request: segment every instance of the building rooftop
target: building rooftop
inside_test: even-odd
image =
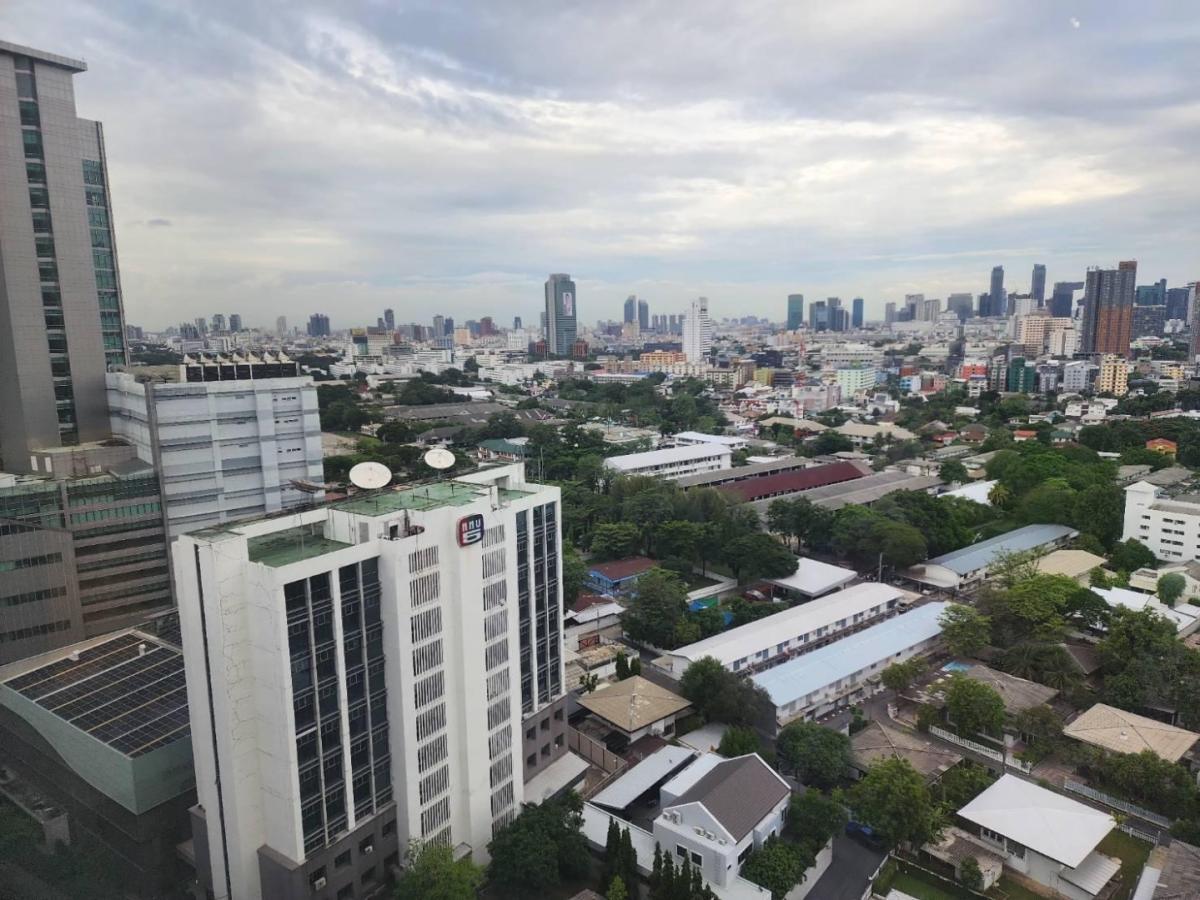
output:
[[[58,66],[76,73],[81,73],[87,70],[87,63],[80,60],[52,53],[5,41],[0,41],[0,52],[29,57],[34,60]]]
[[[755,753],[717,762],[713,767],[670,806],[675,808],[692,803],[700,803],[736,841],[740,841],[782,801],[790,795],[791,787]]]
[[[711,655],[726,666],[781,642],[860,615],[877,606],[900,600],[905,595],[899,588],[874,582],[865,582],[728,630],[672,651],[667,655],[686,658],[693,661]]]
[[[1171,622],[1179,633],[1193,626],[1200,615],[1200,608],[1189,604],[1178,604],[1174,607],[1170,607],[1158,600],[1155,595],[1127,589],[1114,587],[1115,588],[1092,588],[1091,590],[1113,608],[1120,606],[1137,611],[1150,610]]]
[[[1048,703],[1058,695],[1058,690],[981,665],[974,665],[965,672],[965,676],[988,685],[1000,695],[1007,713],[1016,714],[1032,707]]]
[[[756,478],[773,473],[809,467],[808,460],[802,457],[787,456],[724,470],[687,475],[676,479],[676,483],[683,488],[697,487]]]
[[[809,497],[816,505],[832,510],[836,510],[851,504],[863,505],[872,503],[893,492],[925,490],[943,483],[941,478],[936,475],[914,475],[901,471],[876,473],[846,484],[822,488],[812,492]]]
[[[628,678],[586,694],[579,699],[579,705],[620,729],[631,733],[684,710],[691,704],[686,699],[638,675]]]
[[[782,588],[811,596],[819,596],[849,583],[857,577],[857,573],[853,570],[809,558],[797,558],[797,567],[793,574],[781,578],[767,579],[768,582]]]
[[[451,480],[444,480],[395,487],[384,490],[365,492],[335,504],[334,508],[360,515],[379,516],[405,510],[425,511],[445,507],[464,506],[487,494],[487,488],[481,485]]]
[[[1151,900],[1186,900],[1200,896],[1200,848],[1175,839],[1165,850],[1165,859]],[[1142,900],[1142,896],[1138,893],[1137,900]]]
[[[660,749],[633,766],[589,801],[595,804],[615,809],[624,809],[642,795],[658,785],[696,757],[697,753],[689,748],[670,745]]]
[[[940,744],[929,741],[919,734],[903,731],[873,720],[864,728],[851,737],[852,754],[856,766],[864,771],[877,762],[894,757],[907,760],[919,774],[927,778],[939,775],[961,761],[962,757]]]
[[[589,572],[596,572],[610,581],[619,581],[635,575],[639,575],[658,565],[655,560],[642,556],[637,556],[614,561],[589,565]]]
[[[752,680],[766,691],[777,708],[789,704],[853,674],[866,667],[940,634],[941,628],[938,619],[949,603],[935,602],[918,607],[897,617],[884,621],[753,676]]]
[[[1177,762],[1200,740],[1200,734],[1101,703],[1093,706],[1064,727],[1064,735],[1094,746],[1120,753],[1138,753],[1149,749],[1166,761]]]
[[[958,816],[1013,840],[1050,859],[1072,868],[1080,866],[1115,825],[1111,815],[1012,775],[1006,774],[959,811]]]
[[[1037,524],[1026,526],[925,561],[924,566],[940,566],[962,576],[987,567],[999,556],[1006,553],[1027,551],[1076,534],[1074,530],[1064,525]]]
[[[263,535],[252,536],[247,539],[249,561],[272,567],[281,567],[345,548],[352,545],[325,537],[323,532],[324,522],[299,526]]]
[[[714,444],[697,444],[608,457],[605,461],[606,467],[620,471],[629,471],[647,467],[707,459],[722,455],[728,458],[731,453],[729,446]]]
[[[1106,562],[1104,558],[1086,551],[1075,549],[1058,549],[1039,559],[1036,564],[1039,572],[1044,574],[1063,575],[1072,578],[1079,578],[1097,568],[1104,566]]]
[[[180,648],[147,633],[132,629],[111,636],[84,649],[68,647],[8,666],[3,686],[126,757],[135,758],[190,735],[183,657]]]
[[[815,489],[863,478],[865,473],[862,467],[850,462],[837,462],[829,464],[809,467],[791,471],[784,471],[760,477],[737,481],[721,485],[719,489],[740,501],[750,501],[787,493],[811,492]]]

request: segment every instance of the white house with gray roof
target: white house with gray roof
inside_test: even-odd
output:
[[[665,853],[673,854],[677,864],[686,859],[700,869],[705,881],[723,887],[736,878],[744,860],[770,837],[781,833],[791,793],[789,784],[755,753],[728,759],[708,752],[664,784],[660,794],[661,813],[653,821],[653,837]]]

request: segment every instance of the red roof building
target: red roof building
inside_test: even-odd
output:
[[[752,501],[804,491],[861,478],[866,474],[859,466],[849,462],[839,462],[737,482],[720,486],[719,490],[741,501]]]

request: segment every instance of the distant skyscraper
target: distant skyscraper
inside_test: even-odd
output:
[[[904,320],[909,321],[917,321],[920,317],[920,311],[923,306],[925,298],[923,293],[909,294],[905,296],[905,315]]]
[[[1135,306],[1156,306],[1161,305],[1165,306],[1166,302],[1167,284],[1166,279],[1162,279],[1154,284],[1137,286],[1135,296]]]
[[[640,332],[648,332],[650,328],[650,314],[648,300],[640,299],[637,304],[637,318],[639,325]]]
[[[701,297],[690,303],[684,316],[683,327],[683,350],[689,363],[701,363],[705,360],[711,347],[712,335],[712,324],[708,314],[708,301],[706,297]]]
[[[948,296],[946,307],[947,311],[954,312],[958,317],[960,322],[964,322],[973,316],[974,308],[974,299],[970,293],[953,293]]]
[[[852,301],[851,328],[858,329],[863,326],[864,316],[864,301],[862,297],[855,297]]]
[[[681,334],[682,330],[681,315],[668,315],[668,330],[670,334]]]
[[[897,321],[896,314],[896,302],[887,302],[885,305],[885,324],[891,324]]]
[[[444,329],[443,336],[453,337],[455,330],[455,320],[451,317],[445,317],[443,327]]]
[[[1166,318],[1186,321],[1188,312],[1188,288],[1169,288],[1166,293]]]
[[[3,100],[4,151],[0,156],[0,247],[0,378],[0,456],[4,468],[18,473],[31,470],[31,451],[80,444],[109,437],[104,384],[106,365],[127,363],[121,293],[118,276],[101,124],[76,118],[72,76],[85,71],[87,65],[61,56],[0,42],[0,96]]]
[[[1009,314],[1007,296],[1004,289],[1004,267],[999,265],[992,268],[989,295],[989,314],[993,316],[1004,316]]]
[[[276,333],[280,336],[285,336],[288,332],[286,316],[279,316],[276,320]]]
[[[787,330],[792,331],[799,329],[803,325],[804,319],[804,298],[803,294],[792,294],[787,296],[787,311],[786,326]]]
[[[1052,316],[1059,317],[1072,317],[1074,313],[1074,292],[1083,289],[1084,282],[1056,282],[1049,303],[1049,310]]]
[[[545,284],[546,337],[547,351],[551,354],[564,356],[569,355],[577,336],[577,308],[576,287],[569,274],[557,273],[550,275]]]
[[[432,319],[432,326],[435,339],[444,335],[445,333],[445,318],[441,315],[435,315]]]
[[[830,323],[827,302],[823,300],[818,300],[809,305],[809,326],[812,331],[819,332],[830,330]]]
[[[395,318],[393,309],[389,308],[384,310],[384,326],[390,331],[395,331]]]
[[[310,316],[307,331],[308,335],[314,337],[330,336],[330,321],[327,315],[317,313]]]
[[[226,320],[224,314],[217,313],[212,316],[212,331],[219,333],[226,331]]]
[[[194,320],[198,334],[203,335],[208,333],[208,327],[207,320],[203,317],[199,317]]]
[[[631,324],[637,321],[637,299],[635,295],[629,295],[624,303],[623,316],[624,323]]]
[[[1089,268],[1086,278],[1080,352],[1091,354],[1117,354],[1128,357],[1130,353],[1137,261],[1121,261],[1116,269]]]
[[[1044,264],[1034,264],[1032,270],[1031,289],[1030,294],[1037,308],[1044,305],[1045,298],[1046,268]]]
[[[522,329],[522,316],[514,316],[513,323],[513,330],[518,331]]]
[[[242,325],[241,314],[230,314],[229,319],[229,330],[234,333],[240,332],[242,329]]]
[[[829,297],[826,302],[827,308],[828,330],[840,332],[846,330],[846,315],[841,306],[841,301],[839,297]]]

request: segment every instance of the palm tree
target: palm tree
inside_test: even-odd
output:
[[[1005,508],[1011,504],[1013,498],[1010,490],[1001,483],[997,483],[989,491],[988,498],[992,505],[1001,509]]]

